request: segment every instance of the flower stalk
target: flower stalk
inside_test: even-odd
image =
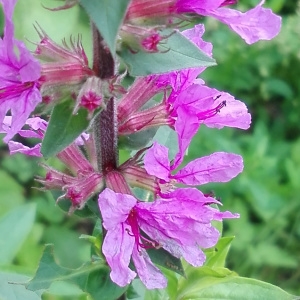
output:
[[[117,145],[118,141],[117,134],[117,117],[116,106],[114,97],[111,97],[108,102],[105,110],[98,114],[95,118],[93,126],[97,157],[98,170],[104,174],[104,175],[111,170],[114,170],[118,165],[118,154]],[[93,37],[93,70],[100,79],[108,79],[114,77],[114,59],[107,46],[105,45],[102,37],[93,23],[92,27]]]

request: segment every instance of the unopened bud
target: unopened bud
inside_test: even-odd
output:
[[[143,51],[153,53],[159,52],[158,45],[165,37],[161,35],[159,29],[154,27],[150,28],[141,27],[132,25],[123,25],[120,31],[121,43],[129,48],[133,52]]]
[[[74,109],[74,113],[76,113],[79,108],[79,106],[82,107],[86,108],[89,112],[91,115],[96,109],[100,108],[105,109],[106,105],[105,100],[104,102],[103,87],[103,83],[99,77],[93,76],[94,77],[89,77],[83,85],[77,97],[76,104]]]

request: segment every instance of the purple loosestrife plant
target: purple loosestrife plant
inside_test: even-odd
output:
[[[81,210],[81,216],[91,217],[96,221],[94,235],[88,239],[92,242],[95,256],[74,275],[75,270],[62,269],[51,260],[46,249],[36,276],[26,285],[29,290],[41,290],[35,283],[42,281],[46,290],[50,285],[49,276],[41,271],[43,263],[63,277],[69,274],[70,281],[76,284],[94,299],[124,299],[126,290],[137,276],[149,290],[166,288],[170,298],[191,292],[184,282],[190,280],[189,266],[184,270],[185,264],[208,271],[209,276],[203,275],[204,281],[197,281],[194,299],[205,281],[211,284],[228,274],[220,260],[224,257],[213,252],[213,247],[221,247],[218,251],[228,251],[218,244],[222,234],[218,224],[227,218],[238,218],[239,214],[218,210],[221,203],[211,194],[203,194],[198,187],[211,182],[226,183],[243,171],[243,158],[234,153],[216,152],[189,162],[182,166],[188,146],[202,124],[210,128],[234,127],[245,130],[249,128],[251,121],[246,105],[229,94],[207,86],[199,76],[209,66],[214,64],[212,57],[212,44],[203,40],[204,24],[198,24],[188,30],[180,31],[183,21],[195,21],[200,16],[213,17],[226,24],[249,44],[264,39],[271,39],[279,33],[281,19],[263,6],[263,1],[254,8],[244,13],[225,6],[234,5],[238,1],[162,0],[136,0],[111,3],[95,0],[79,1],[91,19],[93,58],[89,60],[80,39],[57,44],[38,26],[39,41],[33,54],[27,50],[24,43],[14,39],[12,17],[16,1],[1,0],[5,16],[5,28],[1,48],[0,132],[6,134],[4,141],[8,144],[11,154],[17,153],[46,158],[54,156],[64,165],[64,170],[58,170],[46,164],[42,165],[46,171],[46,176],[37,178],[42,190],[58,191],[57,203],[67,212],[76,214]],[[177,142],[158,143],[158,131],[167,132],[167,127],[176,134]],[[54,10],[67,9],[79,3],[75,0],[68,1]],[[119,163],[119,150],[125,148],[130,158]],[[32,146],[25,145],[24,138],[33,138],[38,141]],[[122,81],[126,75],[133,83],[125,88]],[[119,67],[122,59],[128,72],[121,74]],[[210,266],[211,260],[221,267],[222,273]],[[174,157],[169,157],[169,148],[179,149]],[[95,285],[94,276],[101,278],[102,286]],[[14,135],[22,136],[22,141],[12,141]],[[42,112],[50,110],[50,118]]]

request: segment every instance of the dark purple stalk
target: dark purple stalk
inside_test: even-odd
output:
[[[108,101],[106,109],[96,116],[94,122],[93,126],[95,139],[95,143],[97,151],[97,162],[99,171],[105,175],[107,171],[115,169],[118,165],[117,132],[117,117],[115,100],[113,97]],[[93,23],[92,27],[93,37],[93,69],[96,75],[97,76],[102,79],[107,79],[114,76],[114,60],[108,48],[103,41],[102,37]]]

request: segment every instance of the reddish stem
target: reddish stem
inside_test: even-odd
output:
[[[106,109],[96,116],[93,125],[94,129],[95,143],[97,151],[97,162],[99,171],[103,172],[104,175],[110,170],[116,169],[118,165],[118,152],[117,145],[118,141],[117,130],[117,116],[115,100],[113,97],[108,101]],[[114,59],[108,47],[106,46],[102,37],[93,23],[92,27],[93,37],[93,70],[98,77],[102,79],[107,79],[114,76]]]

